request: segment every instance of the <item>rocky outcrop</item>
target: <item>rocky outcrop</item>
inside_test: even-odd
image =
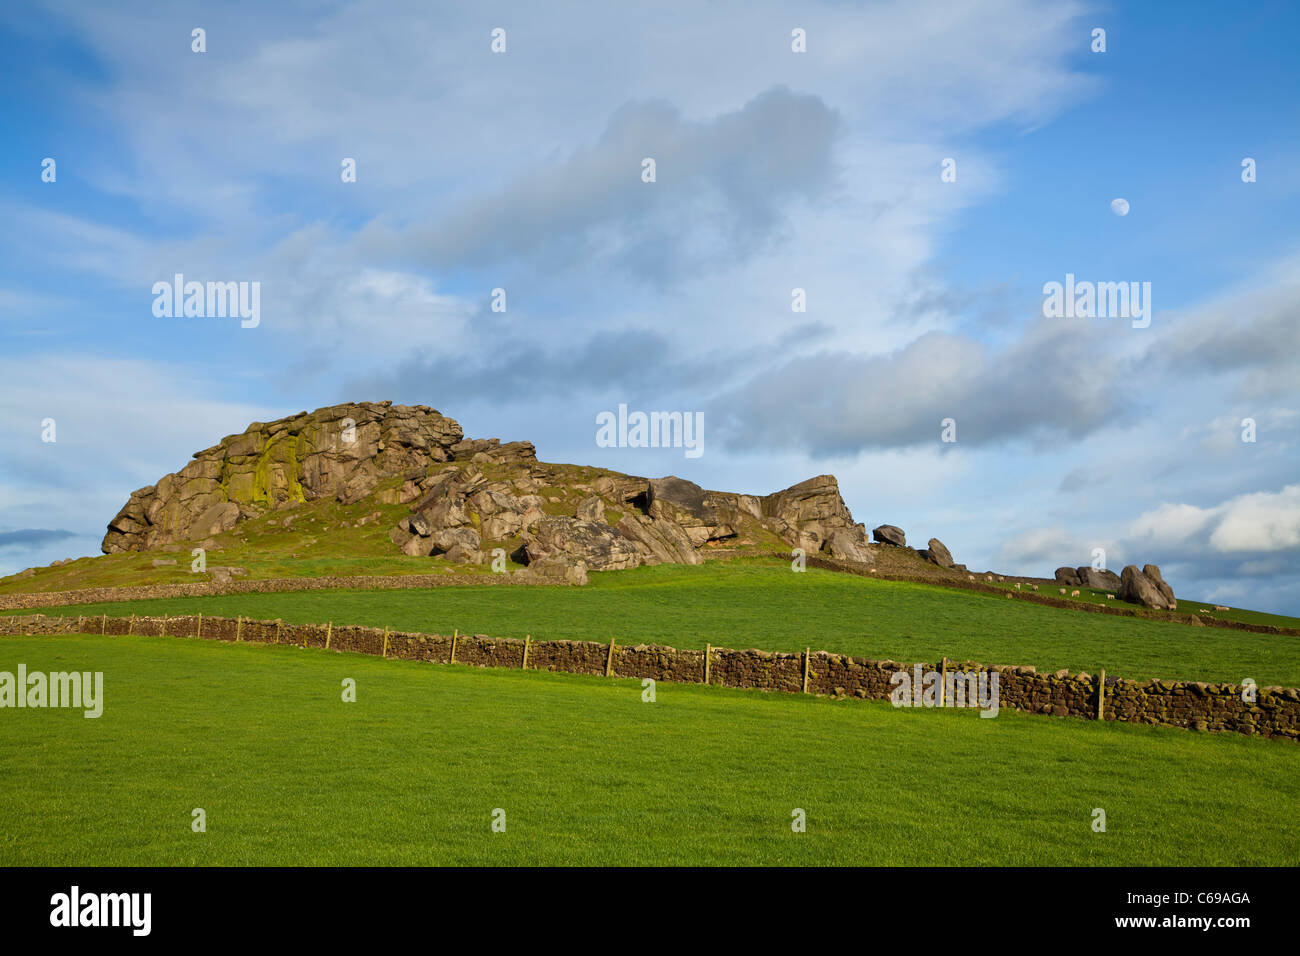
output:
[[[148,550],[176,541],[195,540],[228,531],[244,519],[316,499],[333,497],[343,504],[356,503],[371,494],[382,480],[415,472],[422,476],[429,462],[451,461],[463,437],[459,424],[430,408],[381,402],[333,406],[267,423],[254,422],[241,434],[228,436],[215,446],[196,453],[185,467],[134,493],[109,526],[101,548],[106,553]],[[523,448],[511,450],[511,454],[527,454]]]
[[[465,438],[459,424],[431,408],[382,402],[333,406],[267,423],[257,423],[197,454],[186,467],[135,493],[110,524],[102,549],[107,553],[151,550],[181,542],[201,542],[211,550],[219,538],[253,518],[327,499],[362,507],[404,505],[410,509],[387,533],[395,552],[465,564],[487,562],[500,548],[529,570],[526,579],[583,583],[588,570],[614,570],[659,563],[699,564],[706,548],[734,544],[771,547],[772,535],[791,546],[845,560],[868,562],[871,546],[840,495],[834,476],[821,475],[764,497],[709,490],[676,475],[652,479],[538,461],[532,443]],[[385,513],[374,509],[351,525],[358,528]],[[270,524],[290,528],[293,515]]]
[[[1141,572],[1134,564],[1124,568],[1120,576],[1120,585],[1116,592],[1118,597],[1122,600],[1156,609],[1175,609],[1177,605],[1171,588],[1163,579],[1157,566],[1147,564]]]

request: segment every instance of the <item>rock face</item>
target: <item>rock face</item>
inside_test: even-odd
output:
[[[1059,567],[1054,573],[1055,580],[1068,586],[1078,586],[1080,582],[1078,576],[1078,572],[1076,568],[1066,567]]]
[[[1158,567],[1148,564],[1141,572],[1134,564],[1123,568],[1120,585],[1116,593],[1121,600],[1157,609],[1174,609],[1176,605],[1172,588],[1162,579]]]
[[[333,406],[267,423],[257,423],[197,454],[186,467],[135,493],[110,524],[101,549],[107,553],[154,550],[177,542],[199,542],[211,549],[219,537],[251,519],[325,499],[363,507],[405,505],[410,511],[387,532],[395,552],[465,564],[489,562],[500,548],[525,567],[524,579],[584,584],[588,570],[613,570],[660,563],[701,564],[704,549],[731,543],[769,547],[773,535],[792,547],[854,561],[869,560],[870,544],[841,497],[834,476],[821,475],[765,497],[710,491],[677,476],[649,479],[595,469],[539,462],[531,443],[465,438],[458,423],[425,406],[400,406],[382,402]],[[375,509],[354,523],[358,527],[382,516]],[[289,529],[293,515],[276,522]]]
[[[904,532],[896,526],[890,525],[881,525],[873,530],[872,534],[874,539],[879,542],[890,544],[899,547],[906,547],[906,541]]]

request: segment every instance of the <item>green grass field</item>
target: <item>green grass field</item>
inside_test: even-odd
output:
[[[980,720],[973,712],[896,710],[887,704],[660,683],[656,703],[643,703],[638,681],[403,662],[296,648],[224,644],[186,639],[61,637],[0,638],[0,670],[102,670],[105,712],[97,721],[65,709],[0,711],[0,864],[525,864],[1136,864],[1294,865],[1300,862],[1300,750],[1294,743],[1015,714]],[[341,701],[341,681],[350,676],[357,684],[357,703]],[[191,811],[206,810],[207,833],[191,832]],[[807,832],[791,832],[793,809],[807,811]],[[493,809],[506,810],[506,833],[490,831]],[[1093,808],[1106,810],[1107,832],[1092,832]]]
[[[795,575],[784,562],[758,559],[708,563],[698,567],[662,566],[595,575],[587,587],[464,587],[395,591],[312,591],[127,602],[44,610],[49,615],[203,614],[383,626],[402,630],[450,633],[452,629],[501,637],[591,640],[665,644],[681,648],[726,647],[800,652],[804,647],[882,659],[935,662],[941,657],[995,664],[1031,664],[1046,672],[1063,668],[1135,678],[1189,679],[1238,683],[1249,676],[1260,685],[1300,686],[1300,637],[1262,634],[1081,612],[929,585],[889,582],[813,569]]]

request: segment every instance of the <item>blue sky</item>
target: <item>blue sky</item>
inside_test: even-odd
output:
[[[1180,594],[1300,614],[1300,71],[1294,69],[1300,14],[1294,4],[868,3],[757,2],[624,9],[588,3],[83,4],[56,2],[0,11],[0,216],[0,431],[0,573],[97,551],[104,525],[130,494],[245,424],[352,399],[425,403],[459,420],[471,436],[534,440],[543,459],[598,464],[642,475],[678,474],[710,487],[764,493],[831,471],[859,521],[901,525],[916,544],[936,534],[969,566],[1043,575],[1107,549],[1108,565],[1159,563]],[[1069,273],[1095,281],[1150,281],[1155,315],[1145,330],[1116,319],[1045,319],[1042,286]],[[705,453],[597,447],[594,416],[617,407],[705,412]],[[180,271],[193,280],[261,282],[261,322],[153,316],[151,285]],[[342,158],[357,159],[357,183],[340,182]],[[807,289],[808,312],[791,313],[792,288]],[[939,442],[944,417],[957,419],[957,443]],[[656,157],[657,182],[640,181],[642,157]],[[489,51],[492,28],[507,30],[506,53]],[[1242,157],[1256,159],[1258,181],[1241,182]],[[507,312],[487,308],[495,287],[507,289]],[[1239,441],[1244,417],[1257,420],[1257,442]],[[807,30],[807,53],[790,51],[793,28]],[[940,182],[943,158],[957,160],[957,182]],[[41,182],[42,158],[57,160],[57,182]],[[207,30],[207,52],[191,51],[192,28]],[[1090,51],[1093,28],[1106,29],[1106,53]],[[57,442],[40,441],[44,418],[57,420]]]

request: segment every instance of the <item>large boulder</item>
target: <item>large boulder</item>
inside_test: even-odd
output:
[[[645,496],[646,512],[651,519],[674,522],[685,530],[693,545],[697,547],[709,541],[715,541],[734,536],[735,532],[730,519],[734,520],[734,512],[720,508],[711,495],[698,485],[675,476],[650,480]]]
[[[938,538],[930,538],[928,543],[925,555],[928,560],[942,568],[953,568],[954,561],[948,548]]]
[[[708,524],[712,524],[716,517],[715,508],[702,487],[689,481],[673,476],[650,480],[647,495],[647,512],[651,518]]]
[[[1121,582],[1120,576],[1111,571],[1103,569],[1099,570],[1089,566],[1081,566],[1076,569],[1078,586],[1099,590],[1114,591],[1120,586]]]
[[[617,570],[638,567],[642,558],[631,540],[606,523],[589,521],[575,517],[547,516],[538,521],[535,531],[522,547],[526,565],[553,555],[565,555],[572,559],[581,559],[591,570]]]
[[[1145,564],[1142,570],[1143,575],[1153,582],[1171,607],[1176,607],[1176,601],[1172,587],[1164,580],[1160,568],[1152,564]]]
[[[857,529],[833,528],[825,540],[823,547],[833,558],[867,564],[870,560],[870,550],[863,534]]]
[[[842,529],[858,536],[865,545],[865,536],[841,497],[836,479],[830,475],[819,475],[763,498],[758,502],[764,524],[788,543],[814,552],[821,550],[833,531]],[[750,503],[737,501],[742,510]]]
[[[886,524],[877,527],[871,532],[875,541],[888,544],[899,547],[906,547],[906,542],[905,535],[902,529],[895,526]]]
[[[1162,592],[1157,583],[1132,564],[1124,568],[1120,576],[1121,582],[1116,594],[1122,600],[1155,609],[1168,609],[1177,605]]]
[[[480,550],[481,540],[478,532],[467,527],[441,529],[431,536],[432,548],[428,553],[434,556],[444,556],[447,560],[457,563],[479,563],[484,559]]]
[[[1070,567],[1058,567],[1054,573],[1054,579],[1060,583],[1072,587],[1077,587],[1080,583],[1078,575],[1078,569]]]
[[[514,573],[513,578],[518,582],[532,584],[550,584],[583,585],[588,583],[587,565],[581,560],[573,560],[568,555],[556,554],[535,561]]]

